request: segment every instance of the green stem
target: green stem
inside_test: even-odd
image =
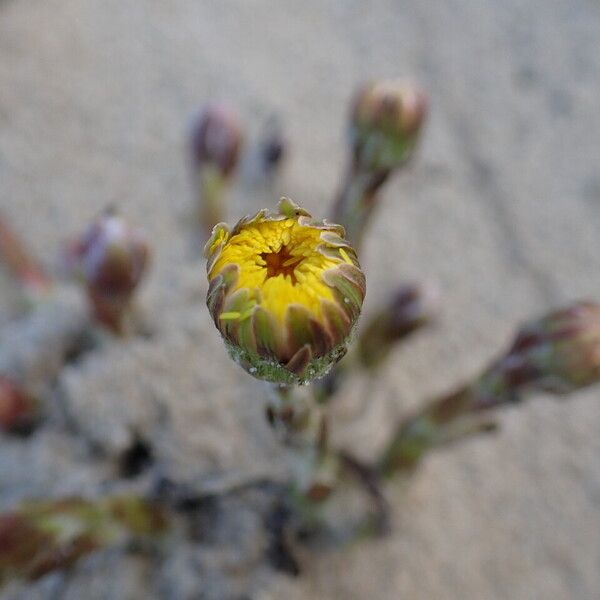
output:
[[[349,169],[343,186],[334,206],[332,221],[344,226],[346,230],[346,236],[353,245],[354,249],[359,252],[365,232],[377,202],[376,193],[387,178],[389,171],[375,172],[368,170],[362,170],[353,164]]]
[[[198,202],[197,206],[199,223],[203,234],[207,239],[210,236],[213,228],[216,224],[226,219],[225,192],[227,180],[216,166],[212,164],[206,164],[201,167],[197,175],[198,179]]]
[[[428,404],[416,414],[401,421],[394,433],[379,462],[379,471],[387,478],[401,471],[409,471],[414,469],[426,453],[435,448],[470,436],[476,433],[487,432],[495,429],[495,423],[479,406],[472,386],[465,386]]]

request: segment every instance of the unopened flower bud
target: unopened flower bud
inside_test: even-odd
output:
[[[90,226],[75,247],[77,269],[85,285],[92,305],[95,318],[102,324],[116,332],[121,332],[124,317],[130,305],[133,294],[144,274],[149,260],[149,248],[145,237],[140,230],[130,226],[121,218],[112,214],[105,214]]]
[[[217,225],[205,248],[209,286],[207,305],[232,357],[251,374],[257,378],[280,383],[305,383],[323,375],[346,353],[346,345],[359,317],[365,292],[365,280],[354,251],[344,238],[344,231],[341,226],[313,220],[307,212],[284,197],[276,213],[263,209],[253,216],[243,218],[231,231],[225,223]]]
[[[394,170],[401,166],[413,155],[427,112],[427,101],[424,93],[414,85],[388,81],[378,81],[364,86],[357,94],[352,105],[350,127],[351,161],[340,192],[334,205],[333,220],[344,226],[349,239],[358,251],[369,222],[378,203],[377,193]]]
[[[401,421],[382,456],[380,468],[384,474],[391,475],[397,470],[414,467],[429,449],[483,432],[494,431],[496,427],[493,410],[510,403],[524,399],[527,392],[543,391],[558,395],[564,395],[584,387],[600,382],[600,305],[592,302],[580,302],[525,324],[519,331],[509,350],[473,381],[427,404],[415,414]]]
[[[358,357],[362,365],[368,368],[375,368],[382,363],[397,342],[418,329],[431,322],[435,315],[438,305],[438,291],[434,286],[421,284],[407,284],[399,287],[392,295],[388,303],[374,315],[360,335],[358,341]]]
[[[542,318],[525,324],[518,333],[509,351],[486,371],[476,386],[476,394],[494,404],[511,395],[516,399],[521,391],[538,390],[560,395],[600,382],[600,305],[592,302],[581,302],[554,312]]]
[[[242,144],[242,130],[239,118],[234,110],[225,105],[213,103],[205,107],[198,117],[192,128],[191,137],[191,150],[194,163],[198,166],[203,166],[209,164],[214,165],[224,177],[229,176],[236,167],[239,157]]]
[[[37,419],[39,406],[35,399],[9,379],[0,375],[0,431],[15,433],[29,432]]]
[[[269,176],[278,169],[285,154],[285,142],[278,132],[274,132],[263,141],[262,152],[263,162],[265,173]]]
[[[226,187],[238,163],[243,139],[242,128],[237,114],[226,105],[213,103],[207,106],[200,114],[192,128],[190,145],[197,193],[197,207],[199,223],[206,237],[210,235],[213,226],[223,219]]]
[[[379,81],[367,84],[358,92],[353,103],[350,130],[356,163],[363,169],[382,171],[392,170],[410,158],[415,147],[427,112],[427,98],[421,89],[411,84],[394,81]]]
[[[262,135],[260,146],[261,175],[268,181],[272,180],[280,170],[286,156],[287,150],[287,144],[280,121],[277,117],[273,116],[268,122]]]

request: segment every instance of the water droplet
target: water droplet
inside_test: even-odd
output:
[[[344,301],[347,305],[350,302],[349,298],[345,297],[344,296]]]

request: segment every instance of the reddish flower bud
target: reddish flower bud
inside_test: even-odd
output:
[[[399,287],[391,296],[389,302],[374,315],[360,335],[358,342],[358,356],[361,363],[368,368],[377,367],[387,356],[397,342],[416,330],[429,323],[434,317],[438,307],[438,289],[431,285],[417,284],[407,284]]]
[[[538,390],[560,395],[600,382],[600,305],[592,302],[580,302],[566,308],[555,311],[542,318],[525,324],[518,333],[508,352],[491,366],[483,375],[476,387],[476,394],[488,399],[495,404],[508,395],[518,396],[521,391]]]
[[[78,270],[86,286],[95,316],[99,322],[116,332],[121,332],[122,320],[130,304],[133,293],[144,275],[150,255],[147,242],[140,230],[131,227],[115,214],[106,214],[90,226],[76,246],[75,253]]]
[[[38,404],[33,398],[14,383],[6,377],[0,375],[0,430],[8,432],[12,432],[16,433],[28,431],[38,417]]]
[[[229,176],[236,167],[239,157],[243,139],[241,123],[237,114],[224,104],[209,104],[201,113],[192,127],[190,147],[195,165],[199,166],[210,164],[216,166],[224,177]]]

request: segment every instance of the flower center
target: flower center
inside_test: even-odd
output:
[[[296,268],[302,261],[304,256],[293,256],[286,246],[282,246],[278,252],[266,252],[260,254],[261,258],[266,262],[267,278],[277,277],[279,275],[283,275],[284,278],[289,277],[293,286],[298,282],[295,273]]]

